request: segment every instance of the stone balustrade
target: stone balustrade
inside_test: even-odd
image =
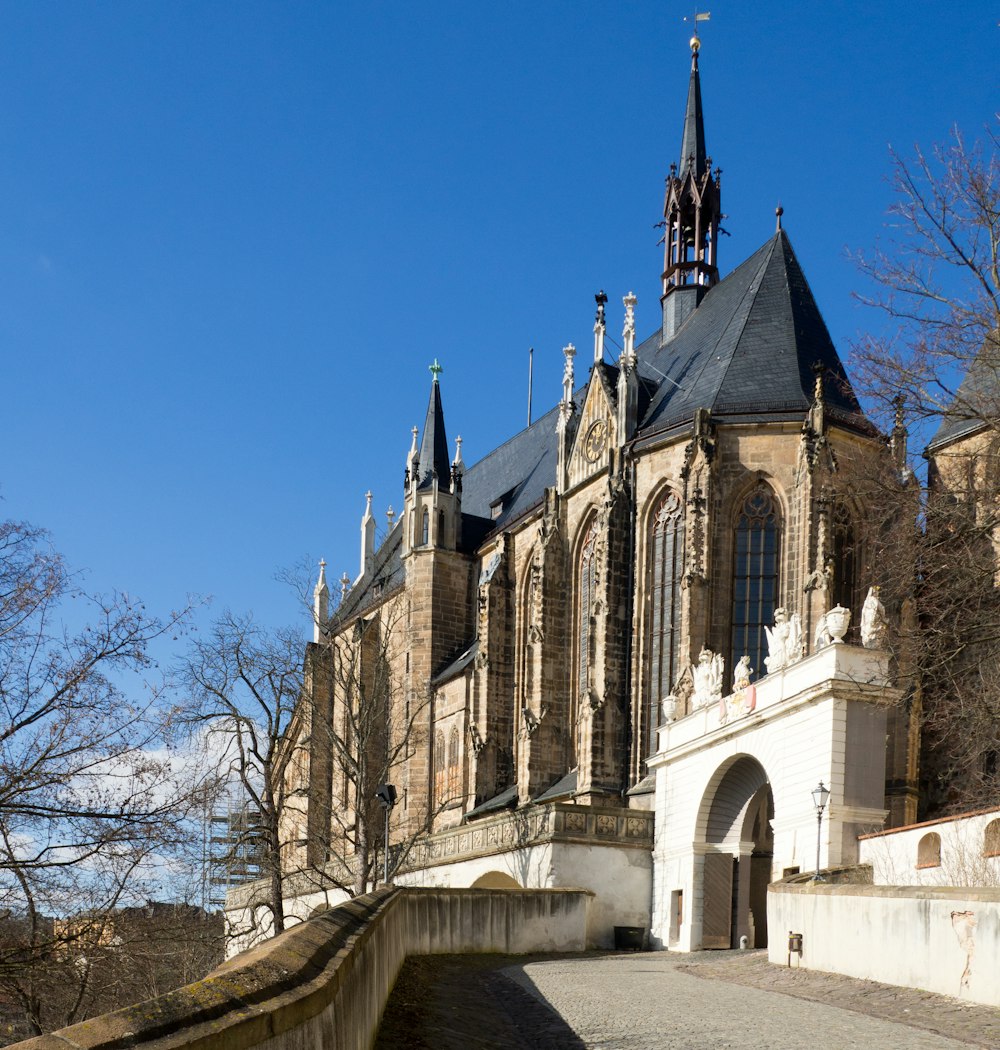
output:
[[[388,888],[351,900],[229,960],[201,981],[154,999],[16,1044],[19,1050],[112,1050],[138,1046],[148,1050],[250,1050],[298,1050],[305,1046],[336,1050],[363,1050],[370,1046],[395,979],[406,955],[472,952],[512,953],[578,951],[586,947],[587,912],[592,894],[582,890],[517,890]]]

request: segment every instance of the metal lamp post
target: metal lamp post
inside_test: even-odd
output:
[[[396,803],[397,797],[396,789],[390,784],[381,784],[376,792],[375,797],[384,810],[384,884],[388,884],[389,874],[389,822],[391,810]]]
[[[813,878],[814,882],[820,880],[821,876],[819,875],[820,867],[821,827],[823,812],[831,793],[821,780],[818,785],[811,793],[817,816],[817,839],[815,872]]]

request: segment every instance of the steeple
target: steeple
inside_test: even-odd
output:
[[[691,40],[692,52],[692,59],[687,103],[678,169],[682,180],[691,166],[695,177],[702,175],[706,168],[706,151],[698,59],[700,44],[699,38],[695,36]]]
[[[672,164],[667,180],[664,207],[664,268],[662,276],[663,340],[667,341],[672,338],[699,304],[707,291],[718,279],[717,246],[721,213],[720,170],[714,171],[706,150],[699,69],[700,40],[696,34],[691,40],[691,68],[679,164]]]
[[[433,378],[426,416],[418,450],[417,428],[413,428],[413,441],[407,461],[404,507],[401,516],[404,526],[401,534],[404,558],[414,551],[455,550],[461,545],[462,525],[462,481],[465,469],[461,454],[461,438],[458,439],[454,462],[450,458],[445,428],[439,378],[442,368],[436,359],[430,368]]]
[[[432,385],[419,453],[419,473],[418,487],[423,488],[431,486],[435,477],[442,488],[450,488],[451,465],[445,428],[443,410],[440,393],[439,376],[443,369],[436,359],[429,368],[433,377]]]

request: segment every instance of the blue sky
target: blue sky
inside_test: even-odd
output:
[[[559,398],[563,344],[590,345],[594,292],[607,289],[611,335],[620,333],[622,295],[634,289],[640,338],[657,326],[663,177],[678,152],[689,65],[687,5],[566,3],[91,3],[0,3],[0,332],[5,396],[0,417],[0,513],[44,525],[92,589],[128,589],[162,610],[195,593],[277,624],[293,618],[295,602],[272,574],[304,557],[328,559],[332,576],[356,573],[364,492],[371,487],[380,521],[389,503],[399,510],[410,427],[423,422],[433,358],[439,358],[449,439],[461,434],[470,464],[525,423],[528,347],[535,347],[535,414]],[[776,202],[840,351],[861,329],[882,323],[850,300],[860,280],[845,250],[871,246],[884,222],[888,143],[903,152],[944,140],[956,124],[973,138],[997,109],[1000,34],[995,3],[722,3],[704,28],[701,66],[709,152],[723,171],[722,269],[729,271],[773,233]]]

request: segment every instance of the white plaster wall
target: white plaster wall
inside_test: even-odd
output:
[[[700,710],[660,730],[660,752],[649,762],[656,775],[652,931],[653,945],[687,951],[701,947],[703,906],[702,879],[705,831],[708,810],[724,771],[743,755],[757,760],[767,775],[774,801],[772,878],[781,878],[786,869],[813,870],[816,864],[817,824],[811,793],[821,779],[832,792],[820,829],[820,867],[854,863],[857,859],[857,833],[882,826],[886,712],[862,699],[846,699],[852,692],[841,683],[880,684],[880,655],[847,646],[832,646],[758,683],[758,708],[721,726],[716,710]],[[685,923],[671,934],[671,894],[683,891]],[[861,717],[866,732],[853,734],[853,748],[848,752],[848,720]]]
[[[962,817],[923,823],[864,837],[859,844],[859,861],[872,866],[875,885],[977,886],[1000,886],[1000,857],[983,857],[984,832],[988,824],[1000,818],[1000,807]],[[939,834],[941,841],[941,865],[936,867],[917,868],[918,846],[920,840],[930,833]]]
[[[614,926],[649,926],[652,877],[650,854],[643,850],[600,847],[571,843],[544,843],[489,856],[431,867],[397,876],[397,885],[408,886],[469,888],[483,875],[497,870],[509,876],[527,889],[581,888],[596,894],[588,913],[588,944],[592,947],[609,948],[614,947]]]
[[[1000,890],[990,889],[949,892],[934,888],[808,885],[771,887],[768,894],[769,925],[772,933],[768,951],[771,963],[787,964],[787,930],[803,934],[803,951],[800,966],[908,987],[919,988],[993,1006],[1000,1005]]]

